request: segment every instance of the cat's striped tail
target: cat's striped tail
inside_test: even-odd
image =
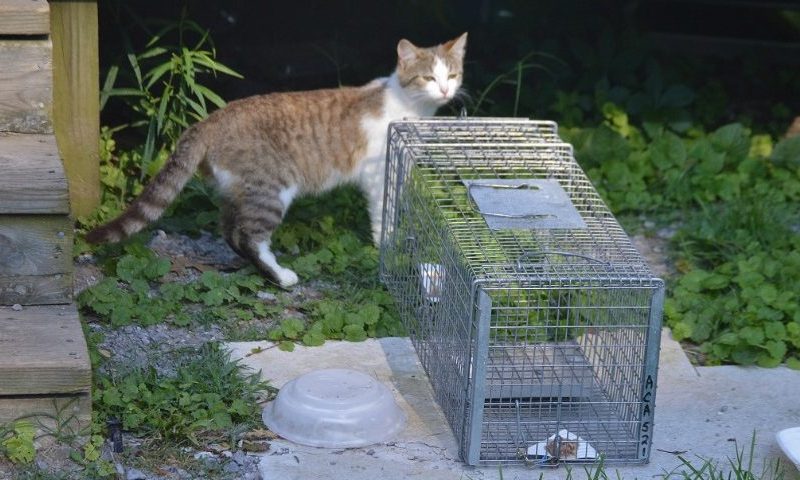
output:
[[[113,220],[88,232],[85,238],[89,243],[118,242],[139,231],[159,218],[170,204],[178,195],[205,157],[207,148],[199,134],[199,126],[193,126],[186,130],[181,137],[174,152],[157,175],[150,181],[143,191],[125,210],[122,214]]]

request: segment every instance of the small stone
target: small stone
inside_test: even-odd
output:
[[[276,295],[270,292],[264,291],[258,291],[256,295],[259,299],[272,302],[277,300],[277,299]]]
[[[147,480],[147,475],[143,472],[137,469],[128,469],[126,473],[126,480]]]
[[[243,465],[247,463],[247,455],[242,451],[237,451],[233,454],[232,459],[233,461],[240,465]]]
[[[644,223],[644,227],[648,229],[651,229],[655,227],[655,222],[654,222],[650,220],[646,220]]]
[[[243,440],[241,447],[244,451],[249,452],[265,452],[269,450],[270,446],[269,442],[263,441],[255,441]]]
[[[672,227],[667,227],[659,230],[656,233],[659,238],[666,239],[670,239],[676,234],[677,230],[676,228]]]
[[[723,406],[719,409],[719,413],[721,414],[727,412],[729,408],[728,406]]]
[[[216,456],[211,452],[205,451],[196,452],[193,456],[194,459],[199,460],[216,459]]]
[[[235,462],[231,461],[233,462],[228,462],[223,468],[224,471],[230,473],[235,473],[240,471],[241,470],[241,466]]]
[[[208,445],[208,450],[214,453],[218,454],[222,454],[226,451],[227,451],[229,447],[226,443],[221,444],[215,443],[213,443]]]
[[[233,457],[233,453],[231,451],[227,450],[221,452],[221,455],[226,458],[231,458]]]
[[[20,304],[13,304],[11,308],[12,308],[13,311],[22,311],[23,309],[22,305]]]

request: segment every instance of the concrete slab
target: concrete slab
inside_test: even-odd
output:
[[[473,479],[518,479],[529,478],[562,479],[566,474],[565,467],[543,469],[513,466],[486,468],[472,468],[459,461],[457,444],[442,413],[433,399],[433,392],[408,338],[385,338],[358,343],[328,342],[322,347],[297,347],[294,352],[282,352],[269,342],[236,342],[228,344],[234,358],[240,358],[244,364],[262,372],[262,376],[277,387],[298,376],[318,368],[352,368],[372,375],[390,388],[409,419],[408,426],[393,442],[356,449],[326,449],[302,446],[283,440],[273,440],[271,451],[262,457],[261,470],[264,478],[299,479],[328,479],[332,478],[397,480],[409,478],[440,480]],[[781,367],[774,369],[732,367],[692,367],[679,345],[664,331],[656,402],[654,441],[650,464],[642,466],[607,467],[608,474],[626,479],[659,477],[681,465],[675,451],[689,459],[710,458],[725,464],[735,453],[736,446],[747,448],[754,431],[757,435],[755,468],[779,458],[786,464],[787,480],[800,478],[781,453],[774,440],[774,434],[781,429],[800,425],[800,372]],[[576,478],[584,478],[583,469],[578,466]]]

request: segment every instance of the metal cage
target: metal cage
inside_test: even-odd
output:
[[[601,455],[606,463],[646,463],[650,457],[664,283],[654,276],[574,159],[571,145],[560,140],[555,123],[517,119],[437,118],[395,122],[389,126],[380,269],[382,280],[395,298],[403,320],[440,405],[460,445],[462,458],[469,464],[595,462]]]

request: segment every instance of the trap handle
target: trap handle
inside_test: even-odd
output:
[[[526,252],[519,256],[517,260],[517,267],[522,270],[523,266],[523,261],[532,257],[539,256],[557,255],[567,257],[575,257],[580,258],[603,265],[609,265],[609,262],[606,262],[588,255],[559,251],[554,251],[542,250],[544,251]]]

